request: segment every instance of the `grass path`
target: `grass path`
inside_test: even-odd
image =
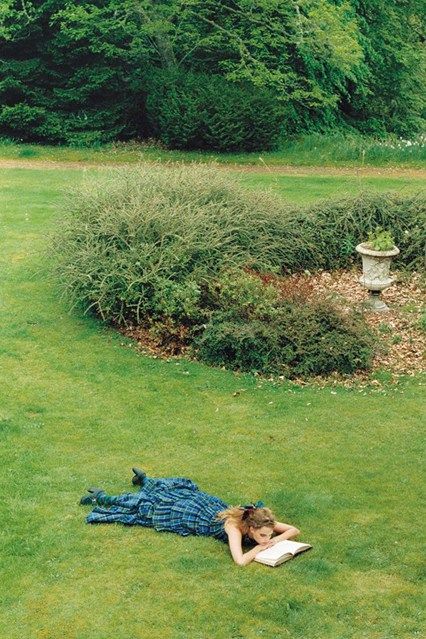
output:
[[[420,511],[424,380],[415,377],[396,388],[370,392],[342,389],[319,389],[267,382],[183,361],[162,362],[139,355],[126,340],[91,319],[68,313],[41,269],[46,237],[57,215],[64,187],[80,179],[76,171],[3,170],[0,175],[0,433],[1,534],[0,637],[11,639],[158,639],[283,639],[411,639],[422,636],[420,584],[422,525]],[[111,526],[87,527],[77,501],[85,486],[99,483],[112,493],[128,489],[132,464],[139,464],[153,475],[185,475],[232,503],[263,498],[285,519],[298,525],[315,550],[275,571],[255,564],[241,570],[231,563],[225,546],[211,539],[185,538],[144,529]]]

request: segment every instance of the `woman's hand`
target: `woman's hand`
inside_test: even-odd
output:
[[[286,540],[292,539],[301,533],[296,527],[283,523],[277,521],[274,527],[274,531],[276,535],[272,540],[275,544],[281,541]]]
[[[268,548],[272,547],[276,542],[272,539],[271,539],[266,542],[261,544],[256,545],[255,547],[257,550],[257,552],[259,552]]]
[[[277,537],[274,537],[273,539],[272,537],[268,543],[267,547],[271,547],[275,545],[281,541],[283,540]]]

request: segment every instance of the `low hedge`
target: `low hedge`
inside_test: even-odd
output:
[[[323,200],[304,207],[293,207],[287,211],[283,225],[279,228],[281,244],[287,249],[282,264],[282,270],[290,273],[307,269],[313,271],[321,269],[328,270],[350,267],[356,258],[355,248],[358,243],[367,239],[368,235],[379,226],[390,231],[401,252],[395,263],[395,267],[421,271],[425,267],[426,249],[425,231],[426,223],[426,191],[405,195],[393,192],[379,193],[366,191],[354,197]]]

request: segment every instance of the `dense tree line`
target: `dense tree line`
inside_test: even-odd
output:
[[[341,126],[381,135],[389,131],[408,136],[422,129],[424,100],[423,0],[0,0],[0,134],[17,139],[58,143],[91,143],[122,139],[154,137],[174,148],[251,149],[273,147],[280,136]]]

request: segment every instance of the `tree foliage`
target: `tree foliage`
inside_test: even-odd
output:
[[[158,134],[158,122],[149,105],[157,104],[150,93],[158,87],[158,77],[166,78],[178,112],[185,109],[184,104],[198,104],[200,92],[192,79],[198,77],[205,88],[211,75],[210,95],[219,102],[222,95],[229,95],[229,102],[250,101],[254,92],[270,96],[279,120],[271,137],[347,123],[365,131],[409,134],[421,128],[424,88],[419,70],[423,59],[422,0],[217,0],[0,0],[0,133],[20,139],[59,142],[97,142]],[[252,148],[237,136],[228,148]],[[245,128],[236,112],[234,116],[236,129]]]
[[[383,133],[389,130],[408,136],[414,131],[424,129],[425,83],[424,17],[426,8],[422,0],[350,0],[357,13],[361,44],[364,52],[364,61],[359,70],[355,82],[349,84],[348,98],[343,106],[343,112],[364,132]]]

